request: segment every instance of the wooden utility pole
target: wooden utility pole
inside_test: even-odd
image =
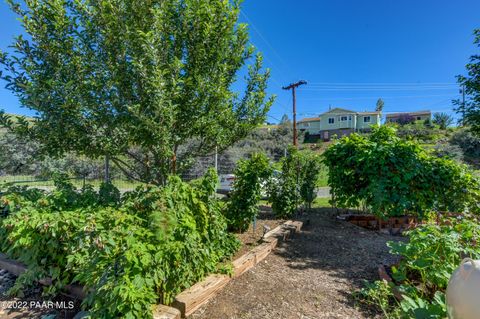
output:
[[[292,90],[293,104],[293,143],[296,148],[297,146],[297,137],[296,118],[296,88],[300,86],[300,85],[304,85],[308,83],[307,82],[303,80],[293,83],[287,86],[282,88],[282,89],[287,90]]]

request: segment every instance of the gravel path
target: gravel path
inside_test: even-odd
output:
[[[196,319],[245,318],[266,319],[295,318],[303,319],[312,318],[376,318],[376,314],[366,312],[356,308],[351,292],[361,286],[363,280],[375,280],[377,275],[377,268],[380,263],[390,263],[394,261],[385,244],[389,240],[399,240],[400,238],[365,230],[345,222],[336,221],[332,209],[319,209],[315,212],[304,216],[305,220],[310,220],[303,228],[302,232],[296,235],[294,239],[282,244],[260,264],[240,277],[232,281],[213,299],[190,317]]]

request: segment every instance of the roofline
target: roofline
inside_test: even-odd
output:
[[[417,111],[415,112],[398,112],[394,113],[386,114],[386,117],[393,117],[403,115],[431,115],[431,111]]]

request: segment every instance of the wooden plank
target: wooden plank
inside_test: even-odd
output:
[[[252,251],[255,255],[255,264],[257,264],[266,258],[274,248],[273,242],[266,242],[254,248]]]
[[[4,254],[0,252],[0,268],[6,270],[16,276],[18,276],[27,271],[27,267],[21,263],[17,261],[10,259]],[[73,284],[71,285],[66,285],[64,288],[65,291],[64,295],[71,296],[80,299],[85,299],[86,293],[83,286]],[[41,285],[48,286],[52,285],[53,283],[52,279],[48,277],[37,280]]]
[[[230,281],[230,277],[225,275],[215,274],[210,275],[204,280],[198,283],[187,289],[178,295],[173,302],[172,306],[180,310],[182,317],[188,316],[191,314],[205,303],[214,296]]]
[[[286,222],[285,221],[284,225],[291,226],[295,227],[295,231],[298,232],[300,231],[303,225],[303,222],[299,221],[292,221],[290,220]]]
[[[250,269],[254,266],[255,266],[255,253],[251,251],[247,253],[238,258],[232,262],[234,270],[234,277],[238,277]]]
[[[182,317],[188,316],[194,312],[200,307],[217,294],[232,278],[225,275],[214,274],[209,276],[204,280],[196,284],[177,295],[172,305],[174,307],[180,311]],[[289,236],[292,232],[300,230],[303,224],[302,222],[297,222],[289,221],[268,232],[263,239],[263,243],[248,252],[240,257],[233,261],[234,277],[238,277],[266,258],[277,245],[279,238]]]
[[[178,309],[164,305],[158,304],[160,305],[155,305],[153,311],[153,318],[156,319],[180,319],[181,317],[181,313]]]
[[[278,226],[272,230],[266,233],[263,238],[267,238],[271,237],[276,236],[281,232],[282,232],[283,228],[283,225],[280,225]]]

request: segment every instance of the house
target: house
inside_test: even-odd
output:
[[[329,140],[334,135],[339,137],[351,134],[352,132],[359,131],[369,131],[372,125],[381,125],[381,112],[357,112],[341,108],[334,108],[314,118],[307,118],[298,122],[298,129],[307,132],[311,135],[317,135],[324,140]]]
[[[297,129],[304,132],[308,132],[310,135],[314,135],[319,134],[320,128],[320,117],[312,117],[310,118],[305,118],[297,122]]]
[[[402,112],[387,114],[386,117],[386,122],[406,123],[411,122],[420,121],[431,120],[431,111],[419,111],[415,112]]]

